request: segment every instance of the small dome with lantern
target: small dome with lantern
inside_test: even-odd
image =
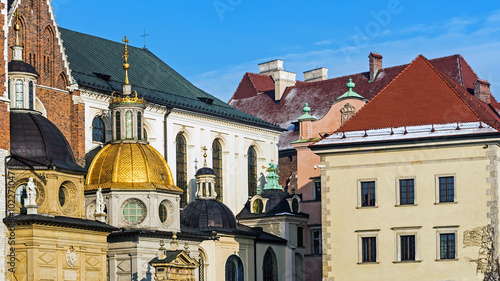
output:
[[[270,163],[266,171],[268,172],[267,181],[262,191],[258,190],[258,194],[249,199],[242,210],[237,216],[237,219],[268,216],[272,216],[282,214],[292,214],[301,215],[300,206],[301,198],[293,192],[292,194],[283,191],[283,189],[279,184],[278,168],[276,164]]]
[[[211,168],[207,167],[206,154],[207,147],[204,147],[204,166],[196,172],[197,185],[196,200],[187,205],[181,213],[181,224],[187,227],[199,230],[208,230],[216,228],[237,229],[237,224],[235,216],[229,208],[223,203],[216,199],[217,195],[215,191],[215,171]]]

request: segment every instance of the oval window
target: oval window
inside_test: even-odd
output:
[[[63,186],[61,186],[59,190],[59,202],[62,208],[65,205],[68,192],[67,188]]]
[[[166,204],[161,203],[159,207],[159,217],[161,222],[163,223],[167,220],[168,216],[168,211],[165,205]]]
[[[292,212],[295,213],[299,213],[299,202],[295,197],[292,201]]]
[[[261,199],[256,199],[253,203],[253,209],[254,213],[258,213],[256,214],[262,213],[263,209],[263,203]]]

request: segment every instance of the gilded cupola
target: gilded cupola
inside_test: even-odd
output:
[[[111,96],[109,108],[113,119],[113,140],[104,147],[95,157],[89,167],[85,187],[86,191],[96,190],[100,187],[105,190],[164,190],[182,194],[182,190],[175,186],[174,180],[170,169],[163,156],[144,139],[143,131],[145,100],[138,97],[137,92],[132,93],[132,86],[129,82],[128,73],[130,66],[128,62],[129,53],[127,47],[128,40],[126,36],[123,40],[125,44],[123,67],[125,71],[125,80],[122,93],[115,92]]]

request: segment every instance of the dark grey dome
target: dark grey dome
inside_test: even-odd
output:
[[[8,72],[20,72],[31,73],[36,75],[39,76],[39,75],[36,70],[33,66],[25,62],[21,61],[12,61],[8,63]]]
[[[22,110],[11,109],[10,120],[11,153],[12,157],[7,164],[9,168],[26,169],[32,167],[36,169],[60,169],[74,172],[83,173],[87,172],[83,168],[76,163],[73,153],[69,144],[62,133],[53,123],[36,111]]]
[[[293,196],[281,190],[273,189],[269,190],[264,190],[261,194],[262,197],[268,199],[265,207],[266,213],[272,213],[291,212],[290,206],[287,200],[286,199],[293,197]]]
[[[213,169],[208,167],[203,167],[199,169],[198,169],[196,173],[196,176],[207,175],[214,175],[215,177],[215,173]]]
[[[181,213],[180,216],[180,223],[185,226],[195,229],[201,230],[213,228],[225,228],[236,229],[236,220],[234,215],[228,207],[221,202],[215,199],[198,199],[187,205]]]

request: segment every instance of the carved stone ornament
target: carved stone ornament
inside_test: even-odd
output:
[[[76,264],[77,260],[77,255],[73,247],[71,246],[69,250],[66,253],[66,261],[69,266],[72,267]]]
[[[355,107],[351,105],[348,103],[347,102],[341,110],[340,108],[340,112],[343,114],[348,113],[354,113],[355,111]]]

